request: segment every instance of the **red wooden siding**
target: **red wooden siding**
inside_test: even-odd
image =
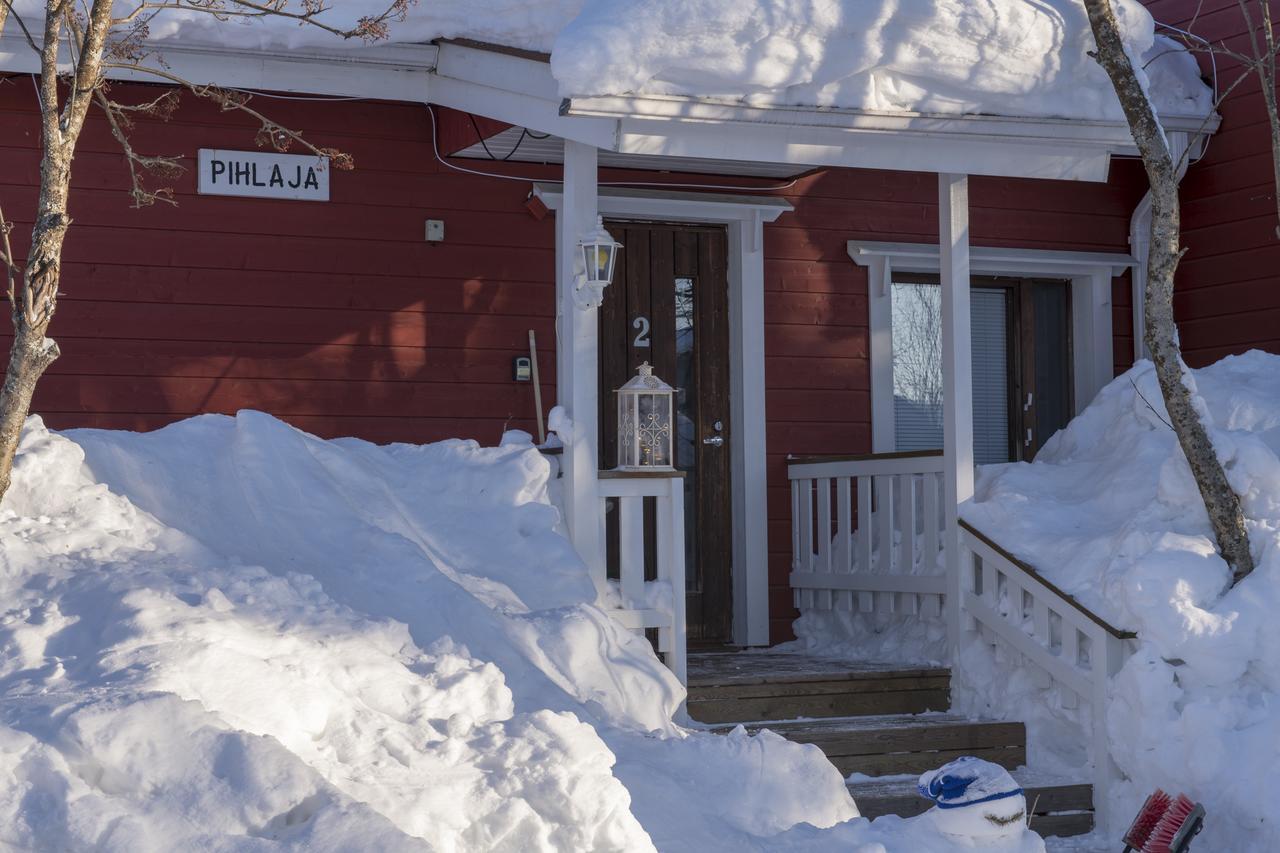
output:
[[[1262,94],[1255,77],[1251,76],[1228,96],[1221,108],[1222,126],[1211,142],[1206,157],[1190,167],[1182,186],[1183,245],[1189,250],[1179,268],[1175,292],[1175,308],[1186,361],[1196,367],[1229,355],[1256,347],[1280,353],[1280,288],[1276,287],[1275,272],[1280,266],[1280,253],[1269,134]],[[1193,32],[1247,54],[1250,49],[1246,26],[1236,0],[1149,0],[1146,4],[1156,19],[1184,27],[1195,16]],[[1218,56],[1220,86],[1225,88],[1240,75],[1241,66],[1224,56]]]
[[[55,427],[87,425],[147,430],[192,414],[259,407],[324,436],[354,434],[377,441],[428,441],[460,435],[495,443],[505,426],[534,429],[531,385],[511,382],[511,358],[527,352],[527,330],[537,330],[545,395],[554,400],[554,222],[536,220],[523,208],[528,183],[465,176],[439,167],[432,154],[429,118],[423,106],[370,102],[308,103],[264,99],[257,105],[320,144],[333,145],[354,155],[357,170],[332,174],[330,203],[196,196],[194,170],[175,182],[179,206],[130,210],[123,160],[98,118],[89,122],[75,161],[71,229],[64,254],[63,297],[52,329],[64,352],[38,390],[35,407]],[[0,84],[0,192],[22,255],[39,178],[34,92],[26,77]],[[233,114],[223,114],[188,97],[177,117],[166,126],[141,121],[136,136],[139,149],[195,157],[198,147],[254,150],[252,124]],[[432,245],[423,239],[428,217],[446,221],[446,241]]]
[[[530,183],[464,175],[441,168],[434,159],[425,107],[391,103],[268,101],[271,112],[312,139],[353,153],[358,170],[332,175],[332,200],[328,204],[197,196],[192,173],[177,181],[179,208],[128,209],[125,165],[98,119],[90,123],[77,157],[62,303],[52,331],[65,352],[39,389],[35,407],[53,425],[150,429],[196,413],[261,408],[320,435],[423,442],[457,435],[495,443],[505,425],[533,429],[532,389],[509,381],[511,359],[525,351],[527,329],[538,330],[545,406],[554,403],[554,221],[534,218],[524,206]],[[783,193],[797,209],[766,228],[766,364],[771,623],[774,640],[790,637],[789,514],[785,455],[865,452],[871,447],[866,272],[847,258],[847,239],[922,241],[937,238],[936,179],[930,174],[829,170],[803,179]],[[972,181],[972,240],[981,245],[1125,252],[1129,217],[1144,188],[1135,164],[1119,163],[1109,185],[979,179]],[[0,194],[21,238],[28,230],[38,171],[34,98],[28,80],[0,86]],[[252,125],[198,103],[187,103],[171,124],[140,123],[136,141],[142,150],[194,154],[200,146],[252,150]],[[1131,349],[1127,278],[1114,286],[1116,368],[1128,366]],[[607,171],[601,179],[733,183],[765,192],[771,181]],[[465,162],[468,167],[538,179],[558,176],[558,167]],[[444,114],[450,147],[469,144],[465,116]],[[445,219],[446,241],[433,246],[422,239],[425,219]]]

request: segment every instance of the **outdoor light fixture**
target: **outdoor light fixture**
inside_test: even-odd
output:
[[[597,226],[581,238],[579,244],[582,255],[582,269],[579,273],[576,287],[580,305],[583,309],[596,308],[602,304],[605,290],[612,281],[617,257],[617,250],[622,246],[604,229],[602,219],[597,217]]]
[[[674,470],[674,388],[654,375],[651,366],[646,362],[639,366],[637,374],[618,390],[618,470],[634,471],[655,470]]]

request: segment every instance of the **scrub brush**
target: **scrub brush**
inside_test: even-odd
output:
[[[1139,813],[1122,839],[1125,843],[1124,853],[1187,853],[1191,841],[1202,829],[1205,812],[1201,805],[1193,802],[1183,794],[1173,798],[1158,788],[1146,801]]]

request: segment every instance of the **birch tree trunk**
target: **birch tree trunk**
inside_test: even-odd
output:
[[[1140,83],[1125,49],[1110,0],[1083,0],[1098,49],[1097,58],[1110,77],[1148,174],[1152,200],[1152,222],[1145,294],[1145,342],[1150,353],[1170,420],[1198,487],[1222,555],[1231,568],[1234,581],[1238,581],[1255,568],[1239,496],[1232,490],[1206,429],[1195,410],[1186,378],[1172,304],[1175,272],[1184,250],[1180,246],[1180,210],[1178,192],[1179,174],[1155,111]]]
[[[336,149],[317,146],[249,106],[250,94],[192,82],[172,73],[162,59],[144,48],[154,16],[162,11],[205,13],[217,21],[278,17],[327,32],[338,39],[371,42],[386,39],[390,23],[402,21],[414,0],[386,0],[382,11],[359,16],[349,28],[336,27],[318,18],[329,6],[309,0],[296,10],[273,0],[204,0],[182,4],[158,2],[136,4],[117,18],[112,17],[114,0],[44,0],[42,13],[24,12],[32,18],[43,17],[43,30],[23,19],[10,0],[0,0],[0,34],[7,26],[21,34],[26,45],[40,58],[40,70],[35,80],[41,120],[41,151],[40,189],[27,259],[20,270],[8,240],[10,227],[0,209],[0,273],[5,276],[15,335],[0,392],[0,500],[8,490],[20,435],[39,379],[59,355],[59,348],[47,335],[57,305],[62,247],[71,221],[68,213],[72,159],[91,103],[103,108],[108,128],[125,155],[136,208],[160,201],[175,204],[172,188],[149,186],[143,175],[174,176],[182,171],[181,157],[139,154],[128,139],[133,116],[146,115],[168,118],[177,103],[176,88],[142,103],[125,104],[111,98],[104,86],[103,69],[129,72],[182,89],[214,103],[224,111],[237,111],[259,122],[257,141],[283,153],[296,144],[338,169],[353,169],[352,157]],[[65,48],[61,79],[58,62],[60,48]]]
[[[58,59],[60,40],[72,11],[66,0],[47,0],[44,35],[40,47],[41,69],[38,85],[41,115],[42,150],[40,190],[29,249],[20,286],[10,290],[14,336],[3,384],[0,388],[0,498],[8,491],[17,446],[38,380],[59,355],[58,346],[45,335],[56,309],[60,276],[60,257],[70,220],[68,210],[72,157],[94,92],[98,87],[112,4],[109,0],[95,0],[84,21],[79,53],[64,107],[59,110]]]

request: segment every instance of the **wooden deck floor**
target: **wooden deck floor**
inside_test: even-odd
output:
[[[819,681],[836,681],[878,679],[890,674],[900,677],[948,677],[949,671],[946,667],[919,666],[915,667],[898,664],[871,662],[858,662],[793,653],[781,653],[764,650],[708,651],[690,652],[688,659],[689,686],[698,686]]]

